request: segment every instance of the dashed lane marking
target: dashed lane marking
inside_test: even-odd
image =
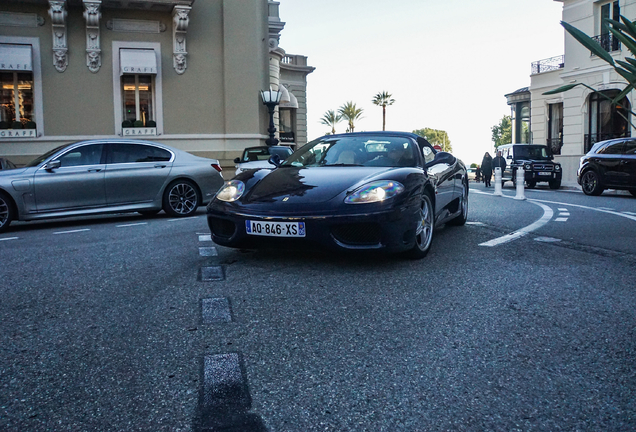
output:
[[[218,252],[216,248],[214,247],[199,247],[199,252],[200,256],[209,257],[213,257],[218,256]]]
[[[67,231],[55,232],[53,233],[54,235],[65,234],[75,233],[82,232],[90,231],[90,229],[79,229],[77,230],[71,230]]]
[[[142,222],[141,223],[137,223],[125,224],[115,226],[118,228],[128,227],[144,225],[148,225],[148,223],[146,222]]]
[[[17,237],[9,237],[5,238],[0,238],[0,242],[1,241],[16,240],[20,238]]]
[[[466,224],[471,225],[483,226],[485,224],[481,222],[466,222]]]
[[[569,210],[566,208],[558,208],[558,211],[562,212],[566,212]]]
[[[569,219],[565,217],[557,217],[559,218],[555,218],[555,222],[565,222]]]
[[[222,266],[213,266],[209,267],[203,267],[199,269],[199,275],[198,279],[203,282],[216,281],[220,281],[225,280],[225,274],[224,270]]]
[[[232,322],[232,316],[229,298],[209,298],[207,299],[202,299],[201,303],[202,311],[202,322],[206,324],[225,323]]]
[[[169,219],[168,222],[185,221],[195,219],[196,219],[200,216],[190,216],[192,217],[177,218],[173,219]]]
[[[550,243],[557,242],[561,242],[561,239],[549,237],[536,237],[534,240],[536,241]]]
[[[210,234],[206,235],[199,235],[199,241],[204,242],[208,241],[212,241],[211,236]]]
[[[618,212],[611,209],[605,208],[598,208],[568,203],[559,202],[544,200],[531,200],[533,201],[559,205],[573,207],[581,208],[594,211],[597,211],[614,215],[624,217],[631,220],[636,221],[636,215],[629,214],[626,212]]]

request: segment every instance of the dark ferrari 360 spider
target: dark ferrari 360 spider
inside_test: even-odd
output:
[[[426,139],[410,133],[392,132],[365,132],[325,136],[306,144],[281,163],[274,155],[270,160],[277,168],[245,171],[223,185],[207,208],[207,217],[213,241],[222,246],[245,248],[306,248],[315,245],[344,250],[376,250],[390,252],[404,251],[413,258],[422,258],[429,252],[433,238],[434,226],[444,224],[465,225],[468,211],[468,179],[465,164],[449,153],[436,151]]]

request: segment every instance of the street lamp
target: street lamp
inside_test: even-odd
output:
[[[274,146],[278,144],[278,139],[275,138],[275,134],[276,130],[274,123],[274,113],[276,106],[280,103],[282,92],[278,91],[274,91],[271,87],[268,91],[261,91],[261,93],[263,104],[267,106],[269,113],[269,126],[268,130],[269,134],[269,138],[265,141],[268,146]]]

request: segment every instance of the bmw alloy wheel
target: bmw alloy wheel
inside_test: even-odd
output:
[[[10,203],[6,197],[0,192],[0,233],[6,230],[11,222],[13,218],[13,211]]]
[[[172,184],[167,188],[164,203],[164,211],[173,216],[188,216],[193,214],[199,206],[199,197],[195,186],[190,181],[182,180]]]

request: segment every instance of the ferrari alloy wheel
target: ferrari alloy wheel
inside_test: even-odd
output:
[[[584,173],[581,179],[581,184],[583,192],[587,195],[594,195],[592,196],[602,195],[603,189],[600,183],[599,178],[595,171],[589,170]]]
[[[431,198],[425,193],[422,198],[421,208],[419,212],[418,224],[415,233],[415,244],[409,252],[410,257],[416,259],[420,259],[426,256],[430,249],[433,240],[434,224],[434,212]]]
[[[165,190],[163,202],[163,209],[168,215],[178,217],[184,217],[192,215],[195,212],[199,205],[199,196],[195,185],[191,182],[187,180],[179,180],[170,184]]]
[[[447,225],[457,226],[461,226],[466,224],[468,213],[468,198],[469,188],[467,183],[463,183],[463,188],[464,190],[460,199],[459,205],[459,209],[461,212],[458,216],[447,222]]]
[[[7,229],[14,217],[13,212],[13,208],[11,203],[5,194],[0,191],[0,232],[4,232]]]

